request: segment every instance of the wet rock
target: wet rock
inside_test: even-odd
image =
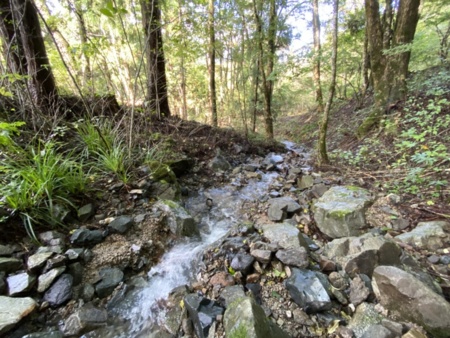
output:
[[[190,237],[199,235],[199,230],[193,217],[182,207],[178,203],[171,201],[166,200],[157,202],[155,205],[157,209],[161,210],[167,214],[167,223],[171,232],[176,235],[186,236]]]
[[[24,293],[31,290],[34,285],[36,281],[36,277],[32,275],[30,275],[26,272],[25,272],[9,276],[7,279],[8,291],[8,295],[11,296],[16,296]]]
[[[210,161],[208,166],[215,171],[226,171],[232,168],[231,167],[230,163],[220,154],[218,154]]]
[[[57,231],[45,231],[47,232],[40,233],[39,236],[40,241],[46,245],[49,246],[55,245],[55,240],[65,241],[64,240],[65,236],[61,233]]]
[[[23,298],[13,298],[4,296],[0,296],[0,334],[4,334],[11,329],[22,319],[28,315],[33,312],[37,305],[36,301],[29,297]]]
[[[283,220],[286,215],[294,213],[301,209],[301,207],[296,201],[289,197],[280,197],[278,198],[273,198],[268,201],[269,205],[268,214],[269,219],[273,221],[279,221]]]
[[[187,286],[183,285],[176,288],[171,291],[167,299],[167,307],[168,309],[165,315],[165,319],[163,325],[166,330],[171,334],[170,337],[175,336],[179,332],[180,328],[182,322],[184,317],[186,317],[186,309],[181,307],[180,305],[183,301],[185,297],[189,294],[189,290]],[[159,336],[155,336],[155,338],[159,338]]]
[[[298,229],[294,226],[290,224],[286,223],[276,223],[274,224],[270,224],[262,225],[263,232],[264,236],[272,243],[276,244],[282,248],[287,249],[291,248],[300,250],[301,246],[308,250],[308,246],[304,238]]]
[[[47,331],[45,332],[37,332],[28,334],[22,337],[23,338],[63,338],[64,336],[62,332],[58,331]]]
[[[88,332],[105,325],[108,317],[106,309],[97,308],[90,304],[87,304],[81,308],[73,314],[66,320],[63,331],[66,336],[78,336],[84,333]]]
[[[82,229],[77,229],[72,235],[70,238],[70,241],[73,245],[78,246],[83,246],[94,245],[99,243],[103,241],[104,237],[102,231],[98,230],[91,230],[84,228],[80,228]]]
[[[45,252],[43,253],[38,253],[30,256],[27,261],[27,265],[29,270],[32,271],[36,271],[42,267],[43,267],[46,262],[53,254],[52,252]]]
[[[448,314],[450,313],[450,304],[444,298],[433,291],[425,284],[417,279],[412,275],[396,267],[388,266],[379,266],[374,271],[372,282],[375,294],[381,305],[403,320],[414,322],[423,327],[430,333],[437,337],[450,337],[450,322]]]
[[[225,287],[221,293],[220,292],[219,302],[226,308],[232,303],[238,299],[243,298],[245,297],[245,293],[243,287],[240,285],[232,285],[234,286],[229,286]]]
[[[277,251],[276,256],[282,263],[288,265],[300,268],[304,268],[308,267],[309,263],[309,259],[308,254],[305,248],[303,247],[302,247],[298,249],[292,249],[281,250]]]
[[[368,303],[362,303],[357,307],[355,312],[349,323],[348,327],[353,330],[356,338],[361,338],[364,334],[371,326],[376,325],[381,323],[384,317],[378,313],[375,309],[375,305]]]
[[[234,256],[234,257],[231,262],[231,267],[236,271],[240,271],[244,273],[247,273],[251,267],[254,261],[254,258],[250,255],[246,253],[239,253]]]
[[[95,212],[95,208],[93,203],[88,203],[90,204],[87,204],[78,209],[77,215],[80,222],[85,222],[87,221],[94,216]]]
[[[242,299],[237,300],[231,304],[229,306],[225,312],[223,325],[227,337],[265,338],[287,338],[290,336],[282,330],[266,316],[263,309],[252,299],[247,297]]]
[[[38,281],[38,286],[37,291],[41,293],[47,290],[56,278],[64,272],[66,268],[63,266],[64,267],[59,267],[51,270],[46,273],[39,276]]]
[[[118,233],[123,234],[127,232],[134,223],[133,219],[131,217],[127,216],[119,216],[110,223],[108,225],[108,230],[109,228],[112,233]]]
[[[120,269],[116,268],[104,268],[99,271],[99,273],[101,280],[95,287],[96,292],[99,297],[102,298],[110,295],[115,288],[119,283],[123,281],[124,274]]]
[[[270,250],[254,249],[256,250],[251,250],[250,253],[257,261],[263,264],[266,264],[270,262],[272,253]]]
[[[217,273],[212,276],[209,282],[210,285],[220,285],[223,287],[230,286],[235,284],[234,278],[227,272],[223,271]]]
[[[72,298],[72,291],[73,277],[68,274],[62,274],[59,278],[46,292],[44,295],[43,300],[49,302],[50,306],[55,307],[63,304]]]
[[[71,248],[66,251],[65,254],[68,258],[68,259],[72,261],[75,260],[81,259],[84,252],[84,249],[82,248]]]
[[[302,269],[293,268],[291,277],[290,277],[285,281],[285,285],[295,303],[299,305],[307,313],[315,313],[317,312],[331,309],[332,304],[327,291],[323,284],[323,278],[318,277],[318,272]]]
[[[309,188],[313,186],[314,182],[314,178],[310,175],[304,175],[298,180],[297,185],[300,190],[304,190]]]
[[[358,235],[368,228],[365,217],[365,213],[367,209],[372,202],[372,198],[370,194],[367,190],[361,188],[350,186],[337,186],[329,189],[313,206],[314,218],[318,227],[323,233],[332,238],[338,238]]]
[[[207,338],[211,326],[216,319],[217,316],[223,314],[224,310],[218,303],[209,299],[199,296],[196,294],[189,294],[184,298],[184,302],[187,309],[189,313],[189,316],[193,322],[195,331],[198,338]]]
[[[18,270],[22,267],[22,263],[19,259],[8,257],[0,257],[0,271],[2,271],[7,273],[14,272]]]
[[[336,239],[326,244],[323,251],[326,256],[334,260],[342,266],[347,274],[353,277],[358,273],[362,273],[371,277],[373,270],[377,265],[396,265],[400,264],[400,259],[402,252],[401,248],[397,244],[392,241],[380,236],[368,233],[358,237],[351,237]]]
[[[395,237],[397,239],[405,243],[433,251],[442,247],[450,238],[443,229],[450,233],[450,223],[443,221],[435,221],[433,222],[424,222],[418,223],[417,227],[411,231],[406,233],[401,234]]]

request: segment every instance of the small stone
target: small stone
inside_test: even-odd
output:
[[[67,256],[69,260],[76,260],[80,258],[81,258],[82,254],[83,254],[84,250],[83,248],[73,248],[66,251],[65,254]]]
[[[248,275],[246,279],[247,283],[256,283],[260,278],[260,274],[258,273],[255,273]]]
[[[14,275],[7,277],[8,293],[11,296],[16,296],[24,293],[31,290],[35,283],[36,279],[36,277],[25,272]]]
[[[59,267],[54,269],[53,269],[44,274],[39,276],[38,281],[38,287],[37,291],[41,293],[47,290],[56,278],[60,275],[65,271],[65,267]]]
[[[18,270],[22,267],[22,263],[19,259],[7,257],[0,257],[0,271],[3,271],[7,273],[14,272]]]
[[[281,250],[277,251],[276,256],[282,263],[288,265],[300,268],[305,268],[309,266],[308,254],[305,248],[301,247],[297,249],[291,248],[292,249]]]
[[[47,245],[50,245],[50,242],[55,239],[60,239],[64,240],[65,236],[62,234],[56,231],[48,231],[46,232],[40,233],[39,236],[40,241]]]
[[[231,267],[236,271],[241,271],[245,273],[246,272],[250,269],[254,261],[254,258],[248,254],[244,253],[239,253],[237,254],[236,254],[231,263]]]
[[[4,296],[0,296],[0,335],[2,335],[13,328],[23,318],[27,316],[32,313],[37,306],[36,301],[29,297],[25,298],[13,298]]]
[[[72,291],[73,277],[68,274],[62,274],[59,278],[52,286],[44,295],[43,300],[48,302],[50,306],[55,307],[63,304],[72,298]]]
[[[56,255],[56,256],[48,260],[46,266],[45,270],[47,271],[52,269],[55,268],[65,266],[67,259],[64,255]]]
[[[85,222],[87,221],[94,216],[95,212],[95,208],[93,203],[89,203],[78,209],[78,218],[81,222]]]
[[[209,282],[210,285],[221,285],[222,287],[231,286],[235,284],[235,282],[233,278],[229,273],[222,271],[217,273],[212,276]]]
[[[132,218],[128,216],[119,216],[113,221],[109,224],[108,223],[108,228],[110,229],[114,232],[123,234],[128,231],[131,226],[132,226],[134,222]]]
[[[99,273],[101,280],[95,287],[97,295],[101,298],[103,298],[111,294],[112,292],[119,283],[122,282],[124,275],[120,269],[116,268],[102,268]]]
[[[427,260],[432,264],[436,264],[440,261],[440,257],[436,255],[432,255],[428,257]]]
[[[256,249],[250,251],[251,256],[252,256],[259,262],[265,264],[269,263],[271,258],[271,252],[270,250],[266,250]]]

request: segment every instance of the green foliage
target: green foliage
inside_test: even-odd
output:
[[[106,121],[93,121],[87,120],[76,123],[76,128],[79,136],[83,144],[83,150],[84,156],[90,160],[92,166],[100,172],[107,173],[114,173],[122,182],[127,183],[129,179],[129,168],[131,165],[131,157],[128,149],[118,131],[114,129],[110,123]]]
[[[58,145],[52,142],[38,142],[37,146],[30,146],[24,149],[11,144],[6,147],[3,154],[3,163],[0,169],[0,178],[2,185],[0,189],[0,194],[4,197],[0,203],[13,210],[13,214],[18,213],[22,218],[30,236],[34,237],[32,224],[36,222],[53,226],[62,225],[58,208],[71,208],[70,197],[81,192],[85,192],[87,188],[87,176],[84,171],[82,161],[72,152],[64,153]]]
[[[231,331],[229,335],[229,338],[247,338],[248,336],[248,331],[246,327],[242,324],[240,324],[237,328]]]

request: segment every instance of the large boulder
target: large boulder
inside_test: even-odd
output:
[[[326,192],[317,201],[313,206],[314,218],[318,227],[323,233],[332,238],[337,238],[361,235],[368,227],[365,217],[366,211],[373,201],[371,194],[366,190],[362,188],[351,186],[336,186],[331,188]]]
[[[429,250],[435,250],[441,248],[450,238],[448,234],[450,231],[450,223],[443,221],[434,221],[432,222],[424,222],[418,223],[417,227],[412,230],[412,231],[398,235],[395,238],[405,243]]]
[[[225,332],[227,337],[265,338],[289,338],[289,335],[280,328],[268,318],[266,316],[263,309],[251,298],[246,297],[238,299],[229,305],[224,315],[224,324]]]
[[[167,217],[167,224],[171,232],[176,235],[187,236],[189,237],[194,236],[199,236],[199,230],[195,221],[193,217],[182,207],[177,203],[173,201],[167,200],[163,200],[158,202],[155,206],[159,209],[166,213]]]
[[[303,236],[300,232],[298,228],[288,223],[277,223],[273,224],[268,224],[262,225],[263,235],[272,243],[276,244],[280,247],[284,249],[296,249],[301,250],[302,247],[309,251],[309,248],[307,243]]]
[[[433,291],[427,285],[420,281],[412,275],[399,268],[391,266],[379,266],[374,270],[372,283],[375,294],[381,305],[382,305],[393,314],[405,321],[411,321],[425,328],[425,330],[435,337],[450,337],[450,304],[444,298]]]
[[[368,233],[358,237],[351,237],[335,239],[325,245],[323,252],[327,257],[335,261],[353,278],[360,273],[371,276],[376,266],[381,265],[396,265],[400,264],[400,259],[402,252],[401,248],[394,242],[378,235]]]
[[[6,332],[11,329],[23,318],[30,314],[35,309],[37,305],[36,301],[29,297],[23,298],[13,298],[2,296],[0,296],[0,335]]]

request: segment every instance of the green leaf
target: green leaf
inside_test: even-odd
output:
[[[114,14],[107,8],[101,8],[100,11],[102,14],[110,18],[114,18]]]

